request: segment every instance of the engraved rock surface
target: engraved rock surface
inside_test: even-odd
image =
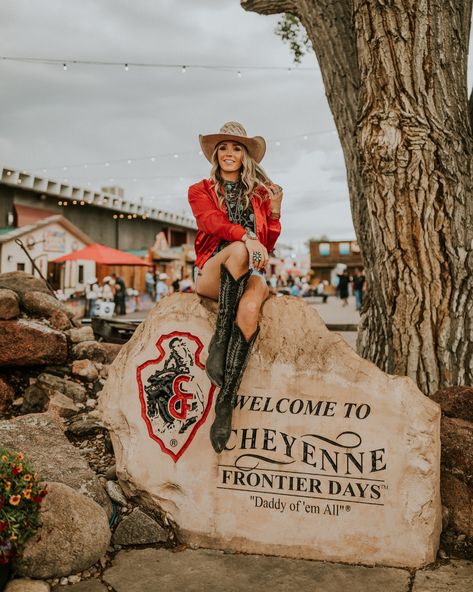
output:
[[[99,404],[102,420],[110,428],[116,457],[118,478],[127,496],[141,497],[143,504],[154,505],[178,525],[184,541],[192,545],[250,553],[400,567],[419,567],[435,560],[441,527],[440,484],[440,407],[422,394],[410,379],[388,375],[360,357],[337,335],[329,332],[315,310],[302,301],[290,297],[270,298],[263,307],[260,331],[236,400],[230,440],[221,455],[213,452],[208,435],[214,417],[213,404],[216,394],[205,373],[204,364],[215,321],[216,304],[195,295],[175,294],[159,302],[113,362]]]

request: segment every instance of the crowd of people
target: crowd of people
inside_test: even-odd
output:
[[[341,299],[343,306],[348,306],[348,301],[350,286],[355,297],[355,308],[357,311],[361,310],[363,299],[363,295],[366,289],[366,280],[365,276],[360,269],[356,268],[354,271],[353,276],[350,276],[348,270],[344,269],[342,273],[337,275],[338,281],[336,288],[338,297]]]
[[[85,287],[86,308],[85,317],[95,317],[96,304],[101,301],[115,304],[115,315],[126,315],[126,297],[127,291],[124,279],[114,273],[110,276],[105,276],[101,283],[95,278],[90,278]],[[331,292],[329,281],[315,280],[308,275],[299,277],[287,276],[272,274],[266,281],[270,293],[274,295],[288,295],[301,298],[315,295],[328,297]],[[145,278],[146,292],[153,303],[157,302],[166,296],[178,292],[189,293],[195,291],[195,286],[190,277],[186,276],[182,279],[174,279],[164,272],[156,272],[148,271]],[[341,300],[343,306],[347,306],[350,293],[355,296],[355,309],[359,311],[362,305],[364,293],[366,289],[366,280],[362,271],[357,268],[351,276],[346,268],[342,273],[336,275],[335,295]]]
[[[115,313],[118,315],[126,315],[126,285],[123,278],[114,273],[110,276],[105,276],[100,284],[95,276],[86,282],[85,290],[86,308],[84,317],[91,318],[96,315],[96,308],[98,301],[109,303],[114,303],[115,307]]]
[[[146,291],[152,301],[157,302],[169,294],[177,292],[189,293],[194,291],[194,285],[192,281],[188,276],[184,276],[183,279],[172,279],[166,272],[155,272],[147,271],[145,280],[146,286]]]

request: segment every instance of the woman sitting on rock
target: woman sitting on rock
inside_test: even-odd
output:
[[[196,259],[195,289],[198,294],[218,301],[219,307],[215,333],[209,346],[206,371],[213,384],[221,388],[215,406],[216,417],[211,428],[211,442],[217,452],[223,451],[231,432],[231,420],[234,403],[251,350],[259,331],[258,320],[260,310],[268,295],[265,273],[268,257],[280,233],[281,188],[271,182],[259,164],[265,154],[266,146],[264,139],[259,136],[248,138],[243,125],[230,121],[222,127],[219,133],[199,137],[203,153],[212,164],[211,177],[189,187],[189,201],[197,222],[198,230],[195,243]]]

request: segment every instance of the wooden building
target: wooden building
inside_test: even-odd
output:
[[[356,268],[362,269],[363,265],[360,250],[357,242],[348,240],[343,241],[317,240],[310,240],[310,259],[311,269],[316,279],[326,281],[333,284],[333,276],[337,273],[336,269],[339,264],[346,265],[350,276]]]

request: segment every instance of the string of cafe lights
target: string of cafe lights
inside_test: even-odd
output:
[[[116,164],[125,164],[128,166],[139,163],[146,162],[154,163],[159,159],[172,158],[176,160],[189,155],[194,155],[203,156],[202,150],[188,150],[188,151],[157,153],[149,155],[136,157],[123,157],[116,159],[111,159],[92,162],[86,162],[38,167],[34,170],[40,170],[44,173],[49,171],[60,170],[67,171],[71,169],[82,169],[86,170],[92,167],[103,167],[107,168]],[[296,135],[288,136],[276,139],[269,139],[267,143],[271,146],[280,147],[286,142],[298,140],[308,141],[310,137],[328,134],[336,134],[336,129],[330,129],[326,130],[319,130]]]
[[[240,79],[244,72],[271,71],[283,71],[289,74],[293,72],[313,72],[317,70],[317,67],[290,66],[264,65],[223,65],[195,64],[179,64],[148,62],[120,61],[94,60],[51,58],[32,57],[24,56],[0,56],[1,60],[5,61],[57,66],[62,67],[63,71],[67,71],[73,65],[120,68],[125,72],[129,72],[133,68],[142,68],[180,71],[182,74],[186,74],[189,70],[203,70],[235,73]]]

